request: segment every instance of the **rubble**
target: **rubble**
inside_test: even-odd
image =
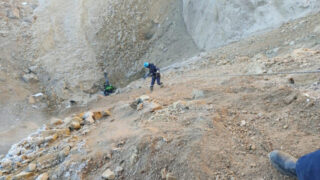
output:
[[[115,176],[114,171],[113,173],[110,169],[106,169],[108,170],[104,171],[103,175],[102,173],[102,178],[107,180],[111,180],[115,179]]]

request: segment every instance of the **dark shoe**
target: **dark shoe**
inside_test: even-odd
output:
[[[282,173],[289,176],[294,177],[296,177],[296,163],[297,159],[290,155],[286,153],[279,151],[276,150],[269,153],[269,158],[272,165]]]
[[[164,86],[162,82],[160,85],[160,88],[163,88]]]
[[[151,93],[153,90],[153,86],[151,86],[150,89]]]

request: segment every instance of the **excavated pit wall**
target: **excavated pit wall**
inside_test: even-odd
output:
[[[222,46],[249,36],[260,31],[276,27],[291,20],[305,16],[308,14],[318,12],[320,9],[320,0],[236,0],[183,0],[183,15],[188,31],[199,48],[204,50],[208,50]]]
[[[58,104],[72,100],[80,104],[89,101],[92,95],[98,92],[103,82],[103,72],[108,71],[111,82],[117,86],[123,86],[132,80],[142,77],[144,71],[142,65],[144,61],[155,62],[162,67],[182,58],[196,54],[198,50],[192,39],[187,33],[182,15],[182,2],[177,0],[166,0],[162,1],[152,0],[125,0],[121,1],[107,0],[71,0],[67,1],[61,0],[47,1],[41,0],[35,14],[37,18],[33,28],[35,56],[33,64],[40,66],[38,74],[45,90],[51,100]]]

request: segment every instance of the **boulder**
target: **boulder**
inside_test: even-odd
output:
[[[1,165],[2,169],[0,170],[3,170],[7,172],[11,171],[13,167],[12,168],[13,162],[9,159],[5,159],[1,161]]]
[[[171,173],[167,173],[166,178],[166,180],[177,180],[177,178]]]
[[[93,124],[95,122],[93,116],[95,115],[91,112],[88,112],[83,115],[83,119],[85,120],[85,123],[89,124]]]
[[[120,166],[117,166],[115,170],[115,173],[118,175],[122,173],[124,169]]]
[[[139,99],[142,103],[143,102],[150,100],[150,97],[146,95],[143,95],[139,97]]]
[[[144,102],[143,105],[144,106],[143,111],[144,113],[149,112],[154,112],[158,110],[162,109],[162,106],[159,104],[155,102]]]
[[[51,118],[50,121],[50,125],[53,126],[57,126],[63,124],[63,121],[61,119],[55,118]]]
[[[102,112],[93,112],[93,116],[94,120],[98,120],[102,118],[103,116]]]
[[[187,103],[188,102],[184,101],[178,100],[180,101],[174,102],[172,106],[173,110],[180,110],[187,109],[188,108]]]
[[[69,128],[72,130],[77,130],[81,128],[81,126],[79,122],[78,121],[74,121],[70,124]]]
[[[104,172],[102,175],[103,180],[104,179],[111,180],[115,179],[115,175],[114,172],[113,172],[109,169],[108,169],[105,171]]]
[[[22,79],[27,83],[37,83],[39,81],[37,76],[33,74],[26,74],[22,76]]]
[[[49,178],[49,177],[48,173],[44,173],[40,175],[35,179],[38,180],[48,180]]]
[[[205,91],[195,89],[192,91],[192,95],[193,99],[197,99],[204,98],[205,97],[204,92]]]
[[[28,172],[34,172],[36,169],[36,164],[34,163],[30,163],[25,171]]]
[[[16,180],[22,180],[31,179],[31,178],[34,174],[31,172],[26,172],[24,171],[16,175],[11,179]]]

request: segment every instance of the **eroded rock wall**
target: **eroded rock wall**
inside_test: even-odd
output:
[[[117,86],[121,86],[125,85],[132,80],[140,77],[144,73],[141,65],[143,61],[148,61],[155,62],[159,65],[165,65],[183,57],[194,55],[198,50],[192,39],[186,31],[182,15],[182,2],[177,0],[166,0],[162,1],[150,0],[124,0],[120,1],[108,0],[73,0],[67,1],[61,0],[47,1],[41,0],[35,14],[36,20],[33,28],[35,56],[34,63],[40,66],[38,74],[47,94],[58,104],[66,100],[73,100],[77,102],[84,102],[93,94],[97,93],[103,82],[103,72],[107,71],[110,76],[111,82]]]
[[[293,0],[289,1],[283,0],[212,0],[183,0],[183,13],[187,28],[198,47],[205,50],[213,49],[248,36],[259,31],[275,27],[290,20],[305,16],[310,13],[319,11],[320,7],[320,0]]]

